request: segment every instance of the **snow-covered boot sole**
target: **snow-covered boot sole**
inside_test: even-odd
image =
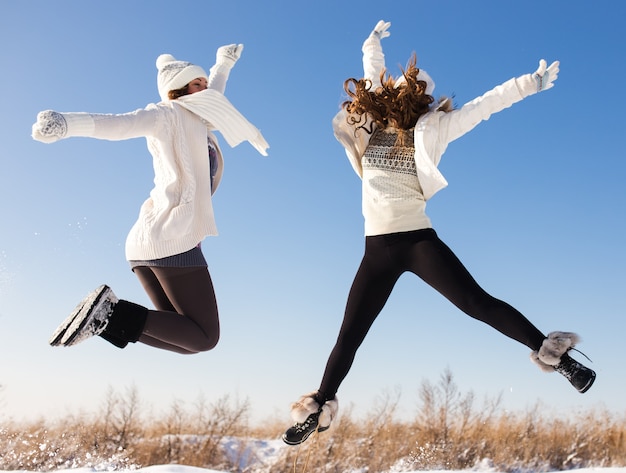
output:
[[[49,339],[49,344],[52,346],[61,346],[61,341],[66,332],[84,306],[85,300],[83,300],[74,310],[55,330]]]
[[[73,312],[66,320],[72,319],[57,345],[66,346],[73,346],[93,336],[101,334],[104,330],[113,311],[113,308],[118,301],[112,290],[107,285],[101,285],[80,302]]]

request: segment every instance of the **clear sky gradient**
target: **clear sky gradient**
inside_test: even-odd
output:
[[[383,392],[401,390],[403,412],[412,415],[422,380],[436,381],[445,369],[451,370],[460,389],[493,398],[501,394],[505,407],[522,410],[539,402],[553,410],[603,407],[624,412],[626,372],[623,337],[626,330],[626,159],[624,2],[564,0],[515,2],[450,0],[393,2],[199,1],[188,3],[154,1],[48,1],[4,2],[0,16],[0,49],[2,102],[0,200],[0,417],[54,416],[100,406],[109,387],[122,391],[133,384],[148,406],[167,409],[174,400],[193,403],[200,395],[211,401],[226,395],[249,399],[256,419],[287,417],[289,402],[318,386],[342,319],[346,296],[363,252],[363,222],[360,210],[360,182],[332,134],[331,120],[343,98],[343,80],[362,76],[361,44],[380,18],[391,22],[391,36],[383,41],[387,65],[395,74],[415,50],[419,63],[436,81],[435,95],[453,95],[459,106],[510,78],[536,70],[540,58],[562,61],[556,87],[512,106],[450,145],[439,167],[451,184],[429,202],[428,212],[438,232],[487,291],[517,307],[543,331],[577,331],[599,377],[588,394],[579,395],[560,375],[543,374],[529,361],[529,349],[466,316],[412,274],[404,275],[369,335],[339,393],[340,404],[364,413]],[[202,243],[217,292],[223,335],[215,351],[188,357],[136,344],[122,351],[97,338],[70,349],[48,347],[48,336],[87,292],[107,282],[119,297],[152,306],[124,259],[124,239],[152,185],[151,159],[143,139],[115,143],[78,137],[46,146],[30,139],[31,124],[40,110],[124,113],[158,101],[155,60],[162,52],[210,68],[220,45],[243,42],[244,53],[232,72],[225,94],[270,142],[269,157],[261,157],[247,142],[231,150],[220,136],[226,159],[224,179],[214,199],[219,235]]]

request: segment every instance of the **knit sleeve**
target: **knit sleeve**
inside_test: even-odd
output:
[[[67,125],[66,137],[88,137],[109,140],[122,140],[140,137],[153,136],[156,131],[159,112],[157,106],[150,106],[144,109],[140,109],[130,113],[118,114],[74,113],[61,113]]]
[[[443,112],[438,112],[440,117],[439,126],[439,140],[448,143],[464,135],[475,127],[482,121],[488,120],[492,114],[499,112],[511,106],[524,98],[519,89],[516,83],[516,79],[510,79],[510,80],[498,86],[464,105],[459,109],[447,113]]]
[[[223,63],[219,64],[217,63],[209,69],[208,88],[215,90],[223,94],[225,92],[226,84],[230,74],[231,67],[233,67]]]
[[[362,51],[363,55],[362,62],[363,60],[364,78],[372,81],[373,89],[381,85],[380,80],[380,73],[385,67],[385,58],[380,40],[376,38],[374,39],[369,39],[363,44]]]

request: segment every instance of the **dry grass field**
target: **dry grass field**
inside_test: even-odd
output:
[[[5,420],[0,427],[0,470],[52,471],[71,468],[90,467],[98,469],[133,469],[154,465],[179,464],[223,471],[287,473],[294,470],[294,463],[305,463],[307,472],[329,472],[366,471],[370,473],[392,471],[436,470],[469,470],[482,464],[504,472],[541,472],[582,468],[626,466],[626,418],[623,413],[608,412],[601,409],[574,414],[568,418],[555,418],[542,412],[541,408],[515,413],[500,408],[498,399],[487,400],[478,405],[472,393],[459,393],[451,373],[445,372],[436,383],[423,382],[419,391],[420,405],[415,416],[408,421],[398,421],[396,413],[398,396],[384,395],[370,411],[368,418],[357,418],[346,408],[328,432],[313,436],[299,448],[285,446],[278,440],[285,427],[284,421],[250,425],[248,403],[223,398],[211,403],[201,399],[191,407],[175,403],[158,415],[144,413],[138,391],[133,386],[121,393],[110,390],[98,412],[52,421],[42,420],[28,424]],[[274,444],[272,457],[264,458],[252,447],[269,443]]]

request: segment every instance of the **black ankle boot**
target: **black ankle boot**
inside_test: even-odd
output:
[[[321,392],[311,392],[311,393],[301,396],[299,400],[291,405],[291,416],[295,423],[293,426],[286,430],[282,437],[283,441],[289,445],[297,445],[303,443],[314,431],[323,432],[329,429],[331,423],[338,413],[338,401],[335,395],[334,399],[328,400]]]
[[[586,367],[572,358],[566,353],[561,356],[560,362],[554,366],[554,370],[564,376],[580,393],[584,393],[591,387],[595,380],[596,374],[592,369]]]
[[[576,389],[581,393],[585,393],[592,385],[596,377],[596,373],[570,357],[568,352],[573,349],[580,340],[579,336],[572,332],[564,332],[557,331],[549,333],[543,341],[539,349],[531,352],[531,359],[543,372],[557,372],[563,375],[572,385]]]
[[[110,319],[103,332],[99,336],[119,348],[125,348],[129,342],[136,343],[143,332],[148,313],[148,309],[137,304],[123,300],[119,300],[115,305]]]
[[[318,412],[309,415],[305,421],[301,423],[297,423],[288,429],[287,429],[282,438],[285,443],[289,445],[298,445],[302,443],[315,431],[322,432],[328,429],[330,427],[318,427],[319,419],[322,409],[320,408]]]

